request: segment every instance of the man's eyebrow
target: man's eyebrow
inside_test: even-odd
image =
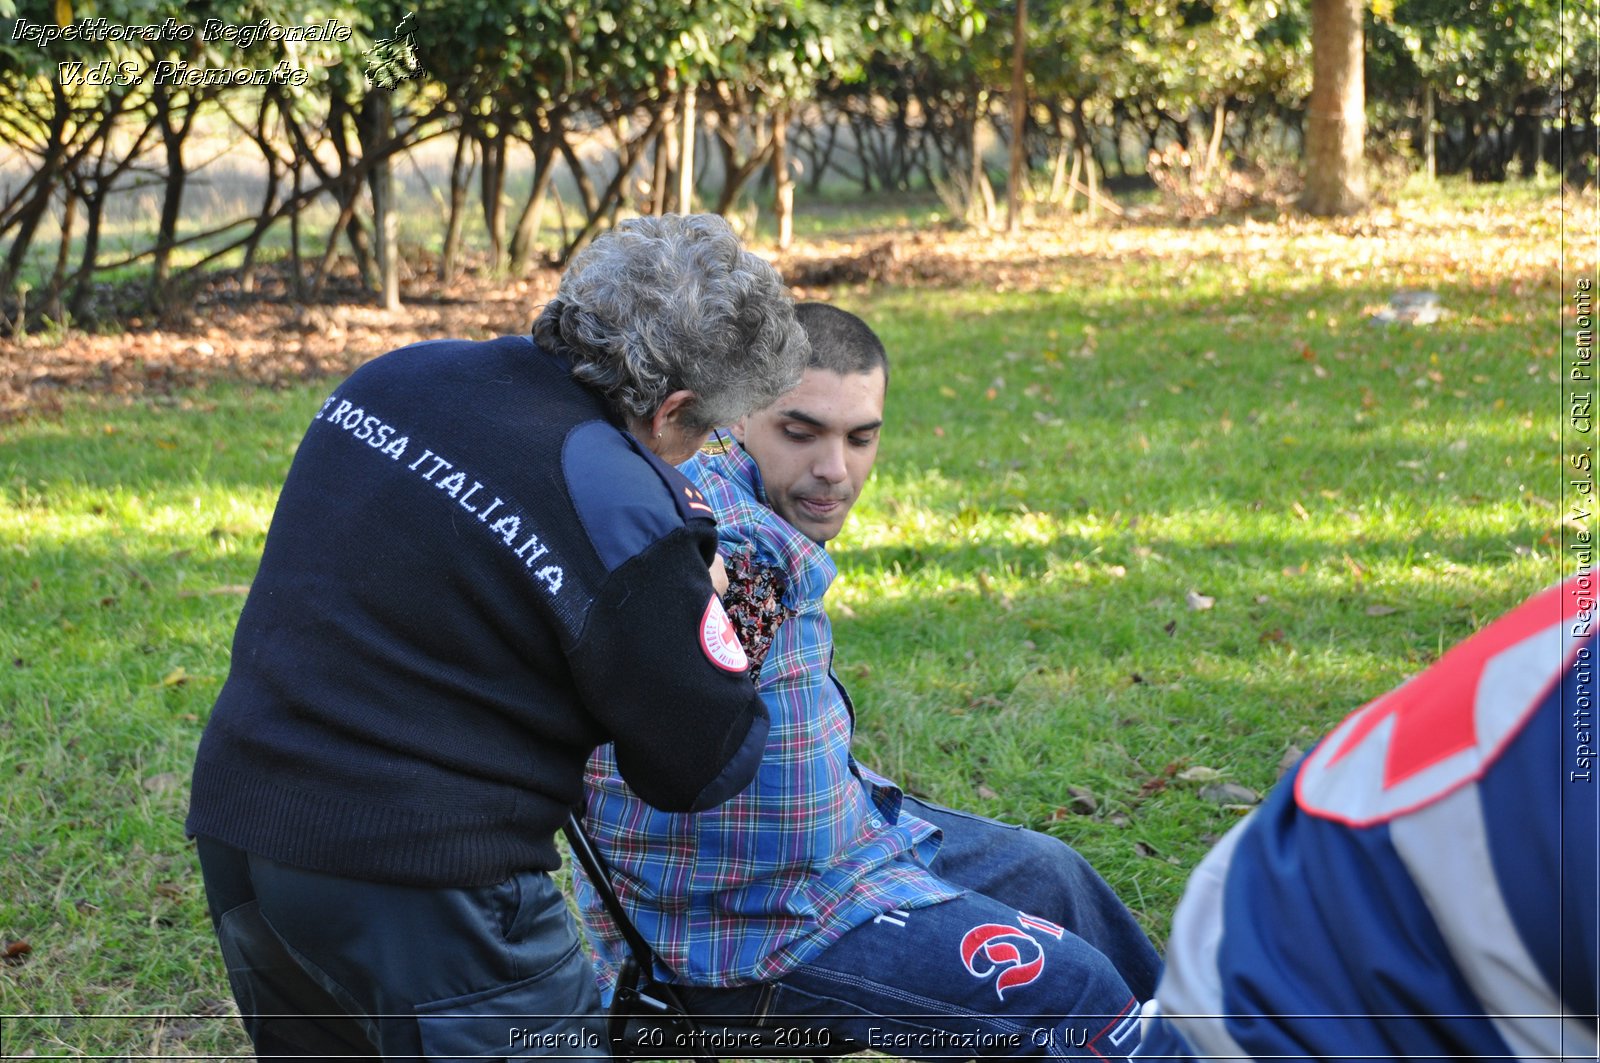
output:
[[[781,418],[800,422],[819,429],[828,429],[833,426],[824,421],[799,409],[778,411]],[[884,422],[881,418],[873,421],[854,426],[848,430],[847,434],[852,434],[876,430],[882,427]]]

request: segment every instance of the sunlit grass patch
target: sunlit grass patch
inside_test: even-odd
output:
[[[1558,574],[1560,533],[1559,294],[1548,197],[1453,197],[1448,189],[1347,224],[1234,222],[1172,230],[1151,225],[1028,233],[1027,245],[958,234],[909,251],[961,260],[964,272],[909,288],[862,285],[830,296],[877,327],[894,364],[878,470],[833,552],[841,571],[829,598],[837,636],[837,670],[855,698],[859,756],[931,799],[1045,829],[1080,847],[1161,939],[1190,868],[1242,812],[1202,796],[1201,777],[1268,791],[1282,767],[1347,712],[1408,676]],[[63,415],[0,425],[0,821],[11,850],[0,864],[0,936],[33,946],[21,963],[0,969],[0,1013],[226,1013],[228,993],[182,824],[194,746],[226,671],[232,632],[291,453],[328,385],[313,382],[281,391],[220,387],[138,404],[75,399]],[[223,1020],[8,1022],[7,1048],[123,1054],[240,1052],[243,1035]],[[1397,289],[1435,289],[1448,316],[1425,328],[1372,323]]]

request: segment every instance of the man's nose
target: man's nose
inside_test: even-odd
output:
[[[847,473],[845,458],[844,444],[842,440],[826,440],[818,449],[813,460],[812,473],[817,479],[831,484],[843,481]]]

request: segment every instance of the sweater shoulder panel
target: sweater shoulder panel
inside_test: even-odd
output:
[[[628,434],[604,422],[592,421],[579,425],[567,434],[562,453],[562,471],[576,513],[607,572],[612,572],[672,532],[694,521],[712,521],[711,512],[699,490],[682,474],[656,457]]]

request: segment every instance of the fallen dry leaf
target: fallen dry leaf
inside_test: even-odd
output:
[[[1201,594],[1192,589],[1187,592],[1185,600],[1189,608],[1193,611],[1203,611],[1212,609],[1216,602],[1215,598]]]
[[[1093,793],[1089,789],[1078,786],[1069,786],[1068,791],[1072,796],[1069,805],[1072,812],[1078,815],[1091,815],[1098,809],[1098,803]]]
[[[193,598],[205,596],[232,595],[245,596],[249,594],[251,588],[249,584],[239,584],[235,585],[222,585],[204,590],[179,590],[176,595],[181,598]]]
[[[1400,611],[1395,607],[1377,604],[1366,607],[1365,615],[1372,617],[1380,617],[1390,615]]]
[[[141,785],[148,792],[157,794],[172,791],[180,785],[180,776],[173,772],[164,772],[149,776],[143,779]]]
[[[1239,805],[1248,806],[1258,804],[1262,798],[1256,791],[1235,783],[1216,783],[1202,788],[1198,794],[1203,800],[1224,806]]]
[[[1280,778],[1294,768],[1304,755],[1304,750],[1297,745],[1291,744],[1284,751],[1277,766],[1277,774]]]

